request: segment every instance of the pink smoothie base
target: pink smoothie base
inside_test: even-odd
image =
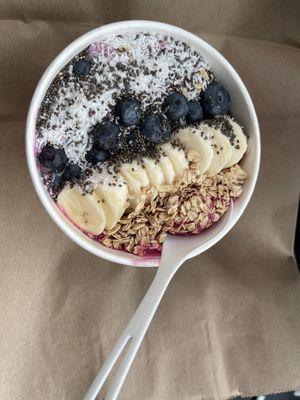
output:
[[[100,55],[105,57],[109,60],[110,60],[117,56],[117,49],[105,43],[100,41],[96,41],[91,44],[88,51],[91,57],[95,57]],[[167,46],[168,47],[166,42],[162,40],[160,40],[157,45],[161,49],[167,49]]]

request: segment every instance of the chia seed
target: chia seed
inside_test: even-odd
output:
[[[41,105],[37,121],[37,152],[47,143],[59,148],[64,148],[69,161],[80,166],[83,172],[81,178],[77,182],[85,192],[91,189],[87,182],[94,171],[103,172],[103,167],[96,166],[92,168],[85,159],[86,152],[92,147],[93,141],[90,133],[96,124],[106,119],[118,123],[114,111],[117,99],[124,96],[134,97],[139,100],[142,110],[142,115],[149,111],[163,115],[163,104],[167,95],[174,91],[183,91],[189,100],[199,98],[199,90],[195,86],[196,82],[205,90],[207,86],[214,78],[212,72],[200,54],[195,51],[186,44],[167,36],[140,33],[142,34],[127,34],[108,37],[92,44],[72,59],[58,74],[52,82]],[[158,147],[144,139],[139,131],[138,127],[133,127],[138,141],[136,147],[128,143],[126,136],[130,133],[130,129],[121,127],[121,131],[119,139],[120,145],[116,151],[112,152],[107,165],[117,173],[124,162],[141,161],[143,157],[148,157],[158,161],[161,155]],[[90,73],[84,77],[73,74],[73,65],[81,58],[87,59],[91,65]],[[51,172],[43,178],[45,184],[48,188],[52,180]],[[205,80],[198,72],[201,68],[206,70],[209,79]],[[174,147],[183,148],[179,143],[173,143]],[[180,127],[184,121],[179,121],[178,126],[173,129]]]
[[[224,116],[217,116],[213,119],[202,121],[205,123],[209,126],[220,130],[229,140],[232,146],[234,143],[236,136],[233,131],[232,125],[229,121],[228,117]]]

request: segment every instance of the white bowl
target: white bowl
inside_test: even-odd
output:
[[[72,224],[59,210],[47,192],[42,182],[35,155],[36,122],[39,109],[48,88],[52,81],[60,70],[76,55],[93,42],[103,37],[114,34],[122,34],[128,32],[140,32],[159,33],[169,35],[186,43],[203,55],[212,68],[217,80],[223,84],[230,93],[232,101],[232,113],[243,125],[249,137],[249,143],[247,155],[243,159],[242,165],[248,175],[241,197],[235,201],[233,206],[227,217],[222,219],[211,228],[199,235],[199,247],[193,256],[201,253],[212,246],[224,236],[236,223],[245,209],[252,195],[258,174],[260,159],[260,133],[256,113],[248,91],[236,71],[222,55],[206,42],[193,34],[175,26],[158,22],[137,20],[133,20],[109,24],[90,31],[74,41],[57,56],[44,73],[37,86],[28,111],[26,130],[26,139],[27,161],[35,189],[39,197],[50,216],[57,224],[72,240],[85,249],[98,256],[116,263],[138,266],[157,266],[160,258],[143,258],[127,253],[107,248],[88,237]]]

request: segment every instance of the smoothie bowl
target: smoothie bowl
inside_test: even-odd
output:
[[[253,104],[243,83],[229,63],[213,48],[195,35],[170,25],[148,21],[125,21],[104,26],[89,32],[73,42],[56,58],[43,75],[37,87],[30,106],[27,122],[27,157],[30,171],[37,193],[50,215],[69,237],[82,247],[105,259],[128,265],[158,266],[163,243],[167,235],[197,235],[199,239],[199,254],[222,238],[238,220],[251,197],[258,174],[260,151],[259,129]]]

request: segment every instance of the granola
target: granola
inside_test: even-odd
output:
[[[197,174],[198,154],[192,150],[187,154],[190,164],[182,178],[177,180],[171,185],[162,185],[154,198],[152,188],[145,190],[136,208],[126,213],[112,230],[106,230],[100,240],[103,245],[114,249],[123,250],[139,255],[145,255],[154,251],[160,252],[167,233],[180,235],[189,234],[197,234],[206,229],[219,220],[229,208],[232,201],[239,197],[242,192],[242,186],[247,176],[244,170],[237,164],[215,175],[210,175],[206,173],[202,175]]]

